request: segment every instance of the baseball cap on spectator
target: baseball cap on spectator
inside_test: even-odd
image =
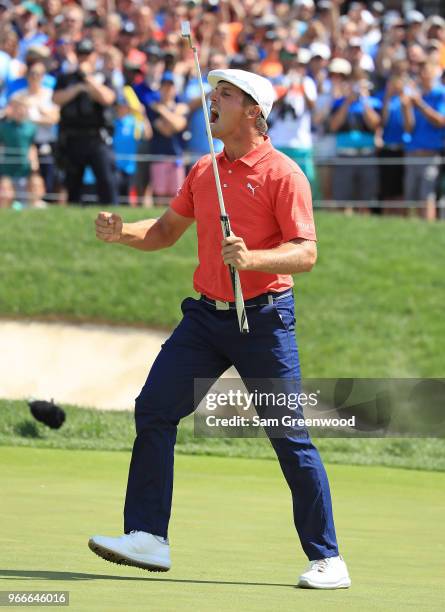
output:
[[[425,18],[423,14],[416,10],[411,10],[407,12],[405,16],[405,20],[408,25],[418,24],[422,24],[425,20]]]
[[[144,46],[143,51],[149,61],[157,61],[164,58],[164,53],[159,46],[152,43],[150,43],[145,48]]]
[[[121,31],[120,29],[120,34],[131,36],[135,35],[136,28],[133,22],[129,21],[125,21],[122,26]]]
[[[319,57],[325,60],[329,60],[331,56],[331,52],[329,46],[323,43],[319,42],[314,42],[309,46],[309,50],[311,54],[312,58]]]
[[[131,72],[140,72],[142,69],[143,63],[136,61],[128,59],[125,59],[124,63],[123,64],[124,69]]]
[[[296,60],[298,64],[308,64],[312,57],[311,51],[309,49],[305,48],[300,48],[297,54]]]
[[[441,17],[437,15],[431,16],[433,17],[428,18],[427,22],[428,28],[434,27],[438,27],[441,28],[445,27],[445,20]]]
[[[343,58],[334,58],[328,66],[328,72],[333,73],[347,75],[351,74],[352,70],[352,67],[349,61]]]
[[[362,39],[358,37],[352,37],[349,42],[349,47],[357,48],[361,48],[362,46]]]
[[[146,61],[146,54],[141,51],[134,47],[134,48],[130,49],[126,58],[127,61],[137,64],[141,67]]]
[[[332,4],[331,0],[321,0],[317,5],[317,10],[318,12],[325,11],[330,11],[332,8]]]
[[[42,7],[38,4],[29,0],[22,3],[21,6],[24,10],[24,12],[32,13],[33,14],[39,17],[43,17],[43,11]]]
[[[313,8],[315,5],[313,0],[294,0],[294,5],[297,7]]]
[[[392,27],[403,26],[404,22],[399,12],[395,11],[389,11],[384,15],[383,21],[384,29],[387,30],[391,29]]]
[[[32,59],[38,59],[45,60],[49,58],[51,54],[49,47],[42,45],[31,45],[27,50],[25,60],[26,62]]]
[[[76,43],[75,49],[77,54],[82,55],[90,55],[94,50],[94,46],[93,42],[89,39],[83,39]]]
[[[87,28],[99,28],[103,27],[103,22],[99,16],[95,15],[89,15],[85,18],[84,23],[84,27]]]
[[[370,10],[381,15],[385,12],[385,8],[383,3],[379,1],[375,1],[374,3],[373,1],[370,7]]]
[[[278,24],[279,20],[277,16],[272,14],[267,14],[254,20],[253,25],[258,28],[267,27],[265,28],[270,27],[270,28],[275,26]]]
[[[235,69],[245,69],[248,62],[246,56],[241,53],[236,53],[238,54],[233,55],[230,60],[230,68]]]
[[[263,117],[267,119],[275,99],[275,92],[271,82],[267,79],[254,73],[236,69],[224,69],[220,70],[213,70],[208,73],[208,82],[214,90],[220,81],[228,82],[237,87],[252,97],[260,107]]]

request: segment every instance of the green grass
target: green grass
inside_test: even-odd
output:
[[[441,223],[431,225],[419,220],[376,218],[360,216],[349,218],[338,214],[318,213],[319,260],[312,273],[296,277],[296,293],[298,334],[305,377],[365,376],[370,377],[443,377],[442,340],[445,334],[445,318],[442,311],[445,300],[445,280],[440,263],[445,249],[445,234]],[[191,293],[192,274],[196,263],[195,228],[190,229],[173,248],[155,253],[143,253],[121,246],[103,244],[94,238],[93,225],[96,209],[52,209],[44,211],[1,211],[0,236],[1,249],[0,262],[2,290],[0,296],[0,315],[11,317],[37,317],[47,319],[94,320],[171,328],[180,319],[180,300]],[[126,210],[122,212],[127,220],[136,220],[148,215],[147,210]]]
[[[445,234],[442,223],[428,224],[420,220],[377,218],[359,216],[348,218],[340,214],[319,212],[317,216],[319,243],[319,261],[311,274],[296,276],[297,325],[304,375],[308,377],[440,377],[444,375],[443,355],[445,282],[441,264],[445,247]],[[103,321],[170,328],[180,319],[180,300],[191,293],[192,275],[196,262],[195,230],[193,226],[172,249],[154,253],[142,253],[125,247],[101,243],[94,238],[93,222],[97,209],[59,209],[39,211],[0,211],[0,283],[0,316]],[[123,213],[126,220],[136,220],[158,212],[124,209]]]
[[[131,449],[135,437],[133,416],[131,412],[111,412],[84,409],[71,406],[64,406],[67,417],[66,422],[60,430],[52,430],[33,419],[25,402],[0,400],[0,445],[27,447],[118,451]],[[320,438],[315,440],[324,460],[332,464],[361,465],[376,465],[423,470],[445,471],[445,439],[411,439],[407,438],[369,439],[344,439]],[[186,418],[180,426],[176,448],[177,454],[248,458],[253,459],[276,459],[268,441],[263,438],[215,438],[211,439],[194,437],[193,418]]]
[[[128,453],[86,452],[15,448],[0,448],[2,471],[2,520],[0,524],[0,590],[70,590],[70,608],[73,612],[151,610],[158,612],[204,612],[210,610],[233,612],[316,610],[358,612],[412,610],[428,612],[443,610],[444,593],[443,580],[444,532],[441,528],[445,498],[445,474],[386,469],[328,465],[340,550],[347,560],[353,582],[350,591],[308,591],[294,588],[297,576],[307,563],[300,547],[292,523],[290,496],[276,462],[208,457],[177,457],[174,503],[170,533],[173,564],[171,572],[161,575],[109,564],[93,555],[86,546],[88,537],[95,533],[118,535],[122,531],[121,516],[129,459]]]

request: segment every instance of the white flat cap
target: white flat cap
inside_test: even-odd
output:
[[[302,64],[308,64],[312,57],[312,54],[310,50],[306,48],[300,48],[297,55],[297,63]]]
[[[411,10],[407,12],[405,16],[405,20],[408,25],[419,24],[424,23],[425,19],[424,15],[420,12],[416,10]]]
[[[254,73],[238,69],[218,69],[209,72],[207,78],[212,88],[215,89],[217,85],[221,80],[229,83],[240,89],[251,96],[257,102],[261,109],[263,117],[267,119],[275,99],[275,92],[271,82],[267,79]]]
[[[309,47],[310,53],[311,51],[312,58],[316,57],[320,57],[325,60],[329,60],[331,56],[331,52],[329,46],[321,42],[315,41]]]
[[[352,67],[349,61],[343,58],[334,58],[330,63],[328,67],[328,72],[346,75],[350,75],[352,71]]]

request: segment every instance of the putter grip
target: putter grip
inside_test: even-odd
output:
[[[237,269],[231,265],[228,265],[229,269],[235,301],[237,305],[237,313],[239,325],[241,333],[249,333],[249,328],[247,318],[239,275]],[[230,222],[227,215],[221,215],[220,218],[224,237],[230,236],[231,232]]]
[[[223,234],[225,239],[231,235],[231,230],[229,218],[227,215],[221,215],[220,217],[221,221]],[[233,266],[229,265],[229,267],[231,278],[233,290],[236,299],[236,290],[235,269]]]
[[[229,217],[226,215],[221,215],[220,217],[221,221],[223,234],[225,238],[229,237],[231,233],[231,229]],[[236,297],[236,293],[235,268],[229,264],[230,275],[231,274],[232,285],[235,297]]]
[[[231,228],[229,218],[227,215],[221,215],[220,217],[222,228],[223,234],[225,238],[229,237],[231,233]]]

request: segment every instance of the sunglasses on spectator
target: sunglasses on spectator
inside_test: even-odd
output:
[[[31,76],[42,76],[46,73],[45,72],[40,70],[36,70],[32,69],[33,70],[29,70],[28,73]]]

